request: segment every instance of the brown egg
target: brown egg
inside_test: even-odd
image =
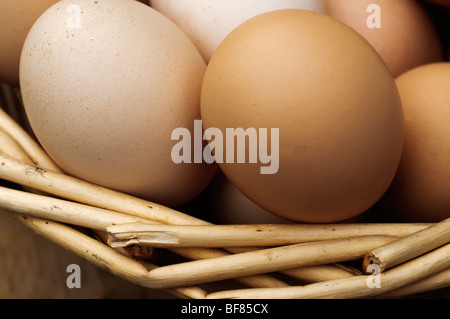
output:
[[[210,148],[224,173],[240,191],[265,210],[290,220],[306,222],[330,222],[341,221],[359,215],[373,205],[384,193],[393,179],[400,158],[403,141],[403,120],[400,100],[394,79],[378,54],[359,34],[347,26],[324,14],[294,9],[266,13],[246,21],[231,32],[218,48],[208,65],[203,84],[201,106],[205,132],[223,132],[223,149],[214,137],[210,139]]]
[[[384,204],[397,216],[406,221],[436,222],[450,217],[450,103],[450,62],[432,64],[416,68],[402,75],[396,80],[403,104],[405,121],[405,145],[398,172],[389,191],[383,200]]]
[[[431,18],[419,2],[415,0],[330,0],[326,0],[326,13],[352,27],[369,41],[382,57],[395,77],[412,68],[429,63],[443,60],[443,51],[439,36]]]
[[[21,51],[27,34],[35,21],[42,13],[58,0],[1,0],[0,5],[0,81],[4,81],[11,85],[19,86],[19,64]]]

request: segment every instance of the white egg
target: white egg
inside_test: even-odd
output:
[[[210,187],[209,192],[212,214],[216,223],[223,224],[288,224],[293,222],[273,214],[265,210],[253,202],[240,191],[220,172],[219,172]]]
[[[233,29],[246,20],[259,14],[270,11],[281,9],[302,9],[320,12],[324,12],[324,5],[323,0],[225,0],[151,0],[150,5],[154,8],[162,13],[175,23],[187,34],[197,47],[208,63],[215,50],[222,41]]]

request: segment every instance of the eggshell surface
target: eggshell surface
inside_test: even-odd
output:
[[[253,202],[234,186],[226,177],[219,173],[215,178],[211,186],[210,193],[211,209],[212,215],[216,223],[223,224],[287,224],[292,222],[277,216],[265,210]]]
[[[403,105],[405,117],[405,143],[403,153],[397,174],[391,187],[383,200],[386,207],[397,217],[403,221],[418,222],[437,222],[450,217],[450,124],[450,62],[430,64],[416,68],[402,75],[396,80],[400,93]]]
[[[418,66],[443,60],[443,50],[440,38],[432,19],[419,1],[411,0],[398,0],[394,1],[388,0],[325,0],[327,14],[350,26],[367,39],[385,61],[394,77]]]
[[[44,13],[32,28],[26,40],[22,54],[20,70],[22,95],[27,114],[34,132],[44,148],[55,161],[66,173],[94,183],[170,206],[177,206],[193,198],[208,184],[215,172],[215,165],[197,164],[175,164],[171,158],[171,150],[175,142],[171,140],[171,133],[176,128],[181,127],[190,129],[200,114],[200,89],[206,65],[198,51],[182,31],[168,19],[147,5],[134,1],[108,0],[60,1]]]
[[[178,25],[190,38],[200,51],[208,63],[213,53],[222,40],[237,26],[246,20],[252,17],[265,12],[281,9],[305,9],[320,12],[324,12],[324,5],[322,0],[229,0],[225,1],[221,0],[151,0],[150,5],[168,17]]]
[[[229,128],[279,128],[278,156],[279,168],[274,174],[261,174],[262,161],[240,163],[224,161],[220,167],[230,181],[244,194],[263,209],[286,219],[303,222],[337,222],[357,216],[373,205],[385,192],[394,177],[400,158],[403,142],[403,121],[401,103],[394,79],[381,58],[365,39],[349,27],[326,15],[306,10],[281,10],[262,14],[246,21],[230,33],[217,49],[208,65],[203,84],[201,106],[205,130],[214,126],[224,132]],[[268,134],[266,144],[271,148],[273,135]],[[234,143],[234,152],[239,151]]]

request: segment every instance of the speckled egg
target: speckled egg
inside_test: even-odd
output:
[[[22,54],[20,69],[20,81],[25,108],[33,130],[45,150],[66,173],[94,183],[170,206],[177,206],[190,200],[202,191],[213,177],[216,167],[208,164],[175,163],[171,157],[171,150],[176,142],[171,139],[172,132],[178,128],[193,129],[194,120],[200,118],[200,91],[206,65],[198,50],[179,28],[168,19],[147,5],[134,1],[112,0],[60,1],[46,11],[33,26],[26,40]]]

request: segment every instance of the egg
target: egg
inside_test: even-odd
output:
[[[59,0],[2,0],[0,3],[0,46],[2,49],[0,52],[0,81],[1,81],[13,86],[19,86],[19,65],[22,47],[26,37],[33,24],[43,12]],[[139,0],[140,2],[148,4],[148,0]],[[127,0],[131,2],[136,0]]]
[[[381,56],[388,66],[394,77],[398,76],[408,70],[420,65],[443,60],[443,49],[439,35],[431,18],[420,2],[413,0],[398,0],[394,1],[388,0],[325,0],[326,12],[331,16],[350,26],[366,38]]]
[[[409,71],[396,79],[397,84],[403,104],[405,121],[405,145],[398,171],[391,187],[382,202],[391,213],[402,221],[417,222],[436,222],[450,217],[450,127],[449,123],[450,119],[450,62],[431,64],[419,67]]]
[[[291,8],[312,10],[320,12],[324,11],[323,0],[229,0],[225,1],[221,0],[151,0],[150,5],[168,17],[178,25],[190,38],[198,48],[208,63],[213,53],[222,40],[229,34],[231,30],[246,20],[252,17],[262,13],[274,10]]]
[[[221,224],[287,224],[292,222],[271,213],[265,210],[256,204],[247,197],[238,189],[220,172],[219,172],[211,184],[207,192],[211,203],[210,213],[215,222]]]
[[[19,86],[19,64],[21,51],[26,37],[31,27],[38,17],[48,8],[58,0],[1,0],[0,5],[0,81],[5,82],[10,85]]]
[[[202,87],[201,108],[205,134],[210,132],[209,147],[224,174],[242,193],[262,208],[280,217],[299,222],[338,222],[357,216],[373,205],[385,192],[393,179],[400,159],[403,142],[403,118],[400,98],[394,79],[382,59],[369,43],[353,29],[326,15],[306,10],[287,9],[268,12],[249,19],[232,31],[219,46],[207,67]],[[223,136],[221,144],[217,141],[221,131]]]
[[[176,142],[171,139],[172,132],[178,128],[192,129],[195,119],[200,118],[200,91],[206,65],[198,50],[180,29],[168,19],[147,5],[134,1],[111,0],[105,1],[85,0],[71,1],[63,0],[50,8],[37,20],[28,35],[22,52],[20,70],[20,83],[25,109],[32,128],[42,146],[58,165],[68,174],[90,182],[169,206],[178,206],[192,199],[203,190],[215,174],[216,165],[183,163],[177,164],[171,159],[171,150]]]

